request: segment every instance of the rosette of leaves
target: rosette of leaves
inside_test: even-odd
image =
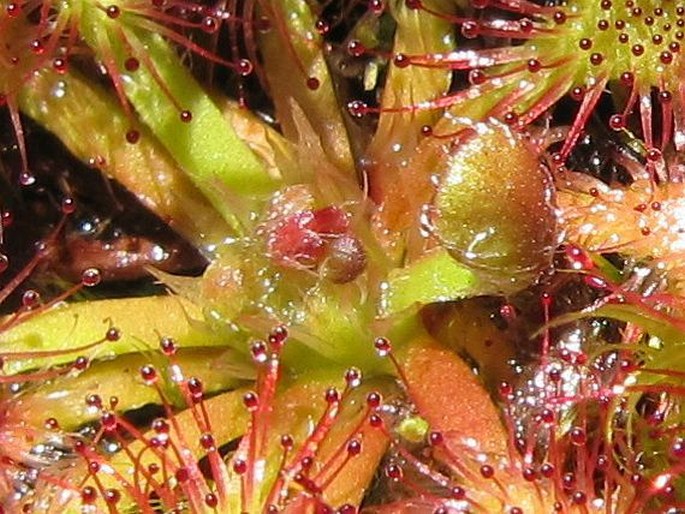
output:
[[[17,137],[21,163],[17,179],[23,189],[34,187],[36,179],[24,140],[25,115],[54,134],[71,154],[125,188],[209,260],[200,277],[178,276],[150,267],[149,272],[169,290],[163,295],[76,301],[74,289],[43,305],[27,289],[20,307],[6,319],[0,338],[3,367],[1,404],[2,494],[8,509],[80,511],[303,512],[445,509],[517,512],[534,509],[588,510],[620,491],[625,495],[613,510],[630,511],[640,490],[620,466],[587,465],[597,446],[552,416],[546,426],[560,441],[537,450],[556,467],[547,472],[516,443],[513,424],[453,348],[442,346],[457,319],[473,326],[470,341],[451,346],[481,362],[490,386],[511,373],[481,346],[494,344],[489,313],[471,303],[433,323],[426,308],[480,295],[514,295],[552,274],[553,254],[562,232],[555,208],[555,187],[534,143],[504,122],[411,108],[451,93],[453,74],[451,66],[420,66],[421,59],[455,50],[455,16],[466,7],[448,2],[320,5],[288,0],[207,5],[190,3],[5,2],[0,13],[0,88]],[[366,108],[347,95],[361,87],[361,95],[377,97],[379,117],[371,127],[352,119]],[[375,475],[386,457],[385,477],[406,487],[394,498],[373,497],[383,486]],[[46,257],[41,251],[3,290],[13,293]],[[341,52],[359,58],[376,45],[379,49],[350,80],[340,69],[353,66]],[[480,94],[465,115],[487,111],[496,97]],[[425,139],[437,119],[453,136]],[[217,76],[231,75],[229,87],[206,81],[214,65]],[[97,272],[85,265],[82,286],[95,286]],[[564,486],[568,469],[583,477],[570,488]],[[72,197],[61,203],[64,217],[74,214]],[[417,458],[422,442],[431,447],[428,461]],[[540,18],[550,10],[520,4]],[[503,356],[514,352],[495,332]],[[540,401],[544,409],[559,400],[550,394]],[[610,485],[594,488],[595,472]],[[499,392],[514,394],[506,383]]]

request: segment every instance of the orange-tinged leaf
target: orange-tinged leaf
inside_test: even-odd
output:
[[[432,430],[440,431],[447,437],[456,438],[460,441],[469,438],[476,438],[481,451],[502,455],[507,454],[507,436],[496,407],[482,385],[466,363],[454,353],[441,347],[430,336],[419,336],[398,355],[407,383],[409,394],[419,413],[430,425]]]

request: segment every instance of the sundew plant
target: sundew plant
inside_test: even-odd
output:
[[[680,49],[685,32],[685,4],[675,0],[105,0],[0,0],[0,513],[436,514],[469,513],[670,513],[685,512],[685,63]]]

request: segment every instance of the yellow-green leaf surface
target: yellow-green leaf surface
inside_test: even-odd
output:
[[[144,383],[140,375],[140,367],[152,364],[162,376],[166,375],[170,364],[169,358],[158,352],[124,354],[111,360],[94,362],[88,369],[76,376],[60,377],[43,385],[32,384],[17,397],[6,403],[5,415],[12,420],[25,422],[30,426],[42,426],[47,418],[58,419],[60,428],[66,431],[73,431],[85,423],[97,420],[101,414],[98,409],[88,406],[84,400],[89,395],[97,395],[105,401],[113,396],[118,399],[115,411],[124,412],[151,404],[160,404],[161,400],[158,391]],[[186,376],[202,377],[205,392],[211,393],[232,388],[248,379],[254,379],[254,368],[237,359],[236,353],[220,348],[198,347],[179,351],[173,358],[174,365],[180,367]],[[178,408],[185,407],[184,401],[171,381],[167,379],[160,381],[160,386],[170,404]]]
[[[21,110],[59,138],[72,154],[84,162],[93,162],[99,171],[116,180],[134,194],[145,205],[191,242],[199,246],[219,242],[231,229],[145,126],[131,127],[131,121],[114,96],[106,92],[104,88],[75,71],[60,75],[47,70],[34,74],[32,79],[22,90],[20,97]],[[133,128],[139,131],[139,141],[135,144],[126,143],[126,133]]]
[[[269,89],[276,106],[279,121],[286,136],[295,142],[299,136],[293,106],[297,105],[304,113],[308,121],[319,136],[328,159],[342,170],[354,173],[354,164],[347,133],[322,49],[322,39],[315,30],[316,20],[310,9],[310,4],[303,0],[271,1],[264,3],[263,13],[276,28],[282,26],[283,30],[275,29],[260,35],[259,40],[265,73],[269,83]],[[317,79],[318,87],[313,89],[306,86],[308,79]]]
[[[380,311],[383,316],[393,315],[413,306],[437,302],[445,302],[479,294],[482,286],[479,282],[471,269],[460,263],[453,258],[443,248],[439,248],[404,268],[399,268],[392,271],[389,276],[387,282],[383,284],[381,292]]]
[[[82,355],[91,358],[104,358],[127,353],[158,349],[160,337],[173,337],[181,348],[200,346],[221,346],[226,344],[226,339],[208,331],[203,322],[201,310],[194,304],[175,296],[148,297],[90,301],[59,306],[30,319],[0,334],[0,352],[4,358],[4,372],[10,375],[37,368],[67,363]],[[46,352],[65,351],[103,340],[109,327],[116,327],[122,335],[118,341],[105,341],[87,350],[46,356],[30,352]],[[12,355],[21,354],[20,358],[14,359]]]
[[[215,208],[236,229],[241,229],[230,200],[238,197],[251,198],[271,191],[278,184],[278,177],[271,176],[257,156],[237,134],[219,108],[183,64],[170,44],[154,30],[145,30],[134,13],[124,13],[115,21],[110,19],[99,6],[81,1],[79,17],[81,34],[85,41],[106,64],[111,74],[120,73],[121,87],[141,118],[193,182],[207,197]],[[142,65],[134,72],[125,71],[124,61],[132,56],[138,58]],[[182,112],[188,112],[192,118],[181,121]]]

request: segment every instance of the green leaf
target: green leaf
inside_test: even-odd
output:
[[[393,49],[394,54],[418,55],[449,52],[455,49],[454,26],[451,22],[424,9],[413,9],[406,6],[404,2],[390,2],[391,13],[397,24]],[[390,110],[432,101],[447,93],[452,80],[452,71],[448,68],[432,68],[417,66],[398,67],[391,63],[388,67],[388,73],[383,89],[381,108]],[[368,152],[376,158],[385,157],[391,158],[398,153],[394,145],[398,144],[407,147],[400,154],[406,158],[407,151],[412,152],[415,144],[420,140],[420,130],[423,125],[431,125],[440,117],[440,109],[423,110],[402,112],[386,112],[381,114],[377,130]],[[430,0],[425,4],[430,9],[448,16],[454,12],[454,6],[451,1],[437,0]]]
[[[73,70],[63,76],[45,70],[34,74],[19,96],[21,110],[59,138],[72,154],[84,162],[101,160],[95,173],[103,173],[116,180],[138,197],[141,202],[197,247],[217,244],[230,232],[230,228],[147,128],[131,126],[131,121],[115,97],[98,84]],[[134,145],[126,142],[126,133],[133,128],[139,131],[139,139]]]
[[[159,391],[143,382],[139,371],[142,366],[152,364],[165,378],[159,381],[159,385],[170,405],[181,408],[186,404],[171,379],[166,377],[170,360],[160,352],[145,353],[131,353],[109,360],[94,362],[88,369],[76,376],[61,377],[29,389],[8,403],[7,412],[14,420],[20,420],[31,426],[41,426],[48,417],[58,419],[62,430],[73,431],[85,423],[99,419],[101,412],[88,406],[84,399],[89,395],[97,394],[104,400],[117,396],[116,412],[124,412],[151,404],[160,404]],[[173,363],[181,369],[186,376],[202,377],[205,393],[209,394],[235,387],[245,380],[254,378],[255,368],[241,359],[236,359],[236,353],[223,348],[209,347],[180,349],[173,359]]]
[[[258,41],[263,61],[263,68],[269,84],[269,89],[277,111],[277,117],[285,135],[292,141],[297,141],[300,137],[295,106],[299,107],[319,137],[327,159],[341,170],[351,175],[356,172],[348,136],[334,87],[322,49],[323,42],[320,36],[313,30],[316,20],[308,2],[304,0],[270,0],[259,5],[264,9],[262,13],[276,29],[260,34]],[[318,87],[312,89],[307,86],[308,79],[317,79]]]
[[[239,231],[241,227],[233,205],[237,198],[250,198],[273,191],[278,182],[278,177],[269,176],[263,164],[238,135],[221,111],[184,65],[170,44],[155,31],[141,28],[136,14],[126,13],[117,20],[110,20],[97,4],[81,2],[79,18],[81,35],[107,67],[143,121],[222,216]],[[124,62],[131,57],[137,58],[142,65],[134,72],[125,71]],[[189,111],[193,117],[188,123],[181,120],[181,111]]]
[[[4,373],[10,375],[38,368],[70,363],[80,356],[91,358],[109,358],[124,354],[158,349],[160,336],[173,337],[184,348],[200,346],[223,346],[227,344],[226,336],[210,332],[204,323],[201,311],[197,306],[178,297],[170,296],[159,296],[82,302],[54,308],[28,320],[0,334],[0,354],[4,359]],[[103,341],[109,327],[116,327],[120,332],[120,338],[115,341]],[[86,347],[99,341],[103,342],[83,350],[76,350],[80,347]]]
[[[597,308],[571,313],[556,318],[548,325],[551,327],[558,326],[588,317],[601,317],[610,318],[634,324],[642,328],[646,332],[664,342],[673,344],[685,342],[685,331],[674,324],[678,320],[670,318],[667,314],[658,311],[648,312],[629,304],[607,304]]]
[[[381,316],[390,316],[416,305],[424,305],[429,303],[450,301],[477,295],[482,293],[481,286],[473,271],[450,256],[445,249],[439,248],[425,255],[405,268],[393,270],[390,274],[386,283],[382,285],[380,308]]]

